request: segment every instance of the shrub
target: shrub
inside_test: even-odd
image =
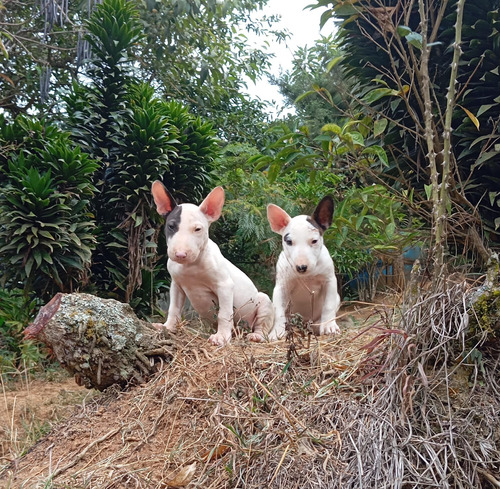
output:
[[[40,298],[49,297],[57,291],[69,292],[84,281],[91,259],[91,253],[94,246],[94,220],[89,211],[89,199],[95,191],[90,179],[96,167],[95,163],[70,142],[68,134],[52,126],[20,116],[12,124],[0,123],[0,140],[6,149],[2,155],[0,171],[3,175],[0,198],[0,266],[3,284],[23,284],[26,298],[34,291]]]
[[[2,372],[8,372],[23,366],[30,368],[38,363],[45,356],[35,343],[31,341],[24,340],[22,333],[30,320],[33,319],[35,309],[38,305],[38,301],[27,299],[24,292],[19,289],[13,289],[9,291],[4,289],[0,289],[0,368]]]

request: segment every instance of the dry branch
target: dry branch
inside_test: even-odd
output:
[[[41,309],[38,315],[25,331],[26,338],[39,340],[48,346],[62,366],[72,374],[79,385],[102,390],[114,384],[124,385],[132,381],[142,382],[150,375],[156,372],[156,362],[171,361],[175,349],[173,339],[160,332],[149,323],[138,319],[130,306],[111,299],[104,299],[88,294],[67,294],[59,293]]]

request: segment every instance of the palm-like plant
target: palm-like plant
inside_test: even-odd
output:
[[[67,97],[68,125],[75,139],[86,151],[101,163],[94,179],[99,192],[92,202],[98,225],[98,242],[93,265],[94,282],[99,289],[118,298],[134,302],[133,293],[141,286],[144,273],[162,283],[167,277],[155,274],[153,253],[158,235],[152,228],[158,227],[158,217],[151,207],[150,183],[160,177],[178,195],[194,200],[206,192],[216,147],[211,126],[192,115],[178,103],[161,101],[151,86],[138,80],[133,73],[134,48],[141,39],[142,29],[134,3],[121,0],[105,0],[96,10],[87,23],[87,38],[92,48],[93,55],[86,73],[91,82],[75,86],[73,92]],[[143,298],[147,295],[139,292],[138,296]]]
[[[5,149],[0,170],[3,178],[2,191],[0,195],[0,266],[4,284],[23,283],[27,295],[34,291],[41,296],[50,295],[59,290],[70,291],[78,287],[84,279],[91,260],[91,254],[95,241],[93,233],[95,224],[89,209],[89,200],[94,190],[91,179],[97,165],[69,141],[69,135],[50,125],[44,125],[19,116],[12,124],[1,124],[0,139]]]

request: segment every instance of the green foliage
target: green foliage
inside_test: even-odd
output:
[[[126,0],[108,0],[97,7],[90,20],[84,23],[89,34],[86,39],[91,47],[93,56],[99,60],[94,73],[101,72],[105,77],[112,78],[113,74],[117,76],[116,88],[120,89],[123,83],[120,79],[123,72],[120,65],[129,64],[132,47],[143,38],[143,30],[139,20],[138,12],[134,3]],[[118,103],[120,98],[111,90],[107,93],[112,99],[114,94]]]
[[[344,120],[351,112],[350,106],[352,102],[351,89],[348,79],[343,75],[341,65],[339,64],[342,54],[333,36],[322,37],[310,48],[299,48],[294,54],[292,69],[273,79],[273,83],[277,85],[288,106],[294,106],[301,125],[307,125],[312,134],[317,135],[321,132],[321,127],[330,122]]]
[[[33,291],[44,299],[59,290],[71,291],[85,284],[92,264],[93,290],[130,302],[144,312],[151,311],[152,297],[168,283],[164,256],[159,259],[156,250],[161,220],[153,209],[150,191],[151,181],[161,178],[180,200],[199,200],[210,188],[213,159],[218,150],[212,126],[189,112],[187,108],[176,102],[166,102],[157,97],[151,85],[139,82],[135,61],[144,32],[135,3],[122,0],[107,0],[95,8],[85,27],[93,58],[85,67],[85,83],[73,84],[73,89],[65,99],[66,107],[64,124],[70,131],[73,139],[52,125],[20,117],[9,123],[1,115],[0,140],[0,172],[3,176],[0,203],[0,263],[4,285],[23,283],[27,296]]]
[[[405,248],[422,244],[422,224],[418,219],[412,218],[400,199],[390,192],[383,185],[372,185],[367,187],[352,187],[347,190],[335,209],[332,229],[326,233],[326,242],[339,272],[351,279],[356,279],[362,269],[367,276],[367,280],[356,280],[357,293],[364,299],[373,300],[380,273],[380,263],[391,263],[401,258]]]
[[[280,173],[286,174],[298,171],[306,170],[314,182],[318,170],[329,169],[340,175],[345,174],[350,178],[355,177],[366,181],[370,170],[377,172],[383,166],[388,166],[388,157],[382,146],[374,143],[374,133],[382,130],[378,120],[367,117],[350,120],[342,126],[333,123],[325,124],[321,129],[321,134],[317,135],[311,134],[307,126],[299,127],[283,123],[272,125],[268,131],[276,138],[266,147],[262,153],[251,158],[251,162],[255,164],[256,170],[267,169],[269,178],[272,183]]]
[[[401,200],[392,194],[383,185],[356,186],[348,183],[344,174],[334,172],[333,168],[318,168],[311,171],[306,167],[280,173],[270,181],[268,173],[254,170],[253,161],[261,155],[251,146],[238,144],[225,147],[219,165],[220,183],[226,189],[226,202],[221,222],[214,226],[215,237],[224,255],[248,274],[262,290],[271,293],[274,283],[272,272],[281,249],[281,241],[271,230],[266,217],[266,205],[271,202],[281,206],[291,215],[310,214],[321,198],[328,194],[332,195],[336,203],[332,227],[325,232],[325,242],[334,260],[338,274],[348,279],[354,278],[364,269],[370,274],[370,283],[376,284],[379,272],[378,261],[400,256],[406,247],[418,244],[421,222],[410,217]],[[362,291],[364,284],[358,280],[358,291]]]
[[[35,310],[39,305],[37,301],[28,299],[23,291],[19,289],[14,289],[10,290],[0,289],[0,369],[2,373],[12,370],[16,370],[21,367],[26,368],[31,368],[44,358],[44,354],[39,349],[36,344],[23,338],[23,332],[32,318],[33,319]]]
[[[224,209],[222,216],[212,227],[215,240],[218,244],[224,256],[250,276],[260,290],[272,293],[273,283],[273,278],[270,272],[279,251],[280,244],[274,240],[266,216],[266,206],[271,201],[281,206],[285,200],[285,188],[270,183],[263,172],[254,172],[253,165],[248,162],[249,158],[257,153],[256,148],[247,144],[228,144],[224,149],[217,163],[216,173],[218,177],[217,183],[224,187],[226,197]]]
[[[423,131],[424,109],[422,98],[422,76],[420,64],[424,36],[430,49],[429,70],[432,86],[434,133],[442,139],[444,118],[456,30],[457,0],[444,3],[424,2],[429,18],[428,32],[422,32],[419,10],[416,6],[391,0],[376,8],[371,1],[361,1],[348,5],[341,1],[334,0],[327,2],[316,2],[315,7],[328,7],[322,17],[323,24],[334,17],[339,23],[337,42],[344,55],[339,67],[353,88],[352,97],[367,115],[382,117],[389,121],[383,132],[385,149],[389,157],[389,164],[380,175],[386,182],[399,181],[402,187],[424,193],[424,185],[429,184],[429,169],[424,162],[428,151]],[[453,113],[453,132],[452,149],[457,171],[450,188],[453,211],[473,214],[476,221],[478,208],[484,228],[490,233],[498,232],[495,222],[500,214],[500,208],[484,197],[499,187],[496,161],[499,139],[498,124],[500,113],[499,85],[500,35],[498,28],[500,2],[484,0],[474,3],[465,2],[462,32],[461,56],[458,71],[456,107]],[[455,241],[468,241],[469,224],[463,222],[452,222],[452,229]],[[437,153],[442,146],[442,141],[437,147]],[[470,222],[470,218],[464,216],[464,221]]]
[[[180,200],[197,200],[209,190],[212,164],[217,148],[212,126],[191,114],[187,108],[176,102],[166,102],[157,97],[151,85],[140,82],[134,70],[133,56],[137,51],[143,29],[134,3],[121,0],[107,0],[96,9],[87,23],[88,33],[87,37],[95,55],[86,71],[88,79],[85,84],[77,85],[67,99],[68,126],[77,142],[100,163],[94,180],[99,192],[92,202],[98,227],[98,242],[92,269],[94,286],[105,294],[127,301],[143,311],[150,311],[151,293],[165,286],[167,273],[164,261],[155,266],[158,232],[151,230],[159,228],[160,220],[153,208],[150,190],[152,181],[161,178]],[[144,276],[148,280],[140,292]]]
[[[0,269],[2,273],[2,283],[24,283],[26,296],[34,291],[41,297],[50,296],[57,291],[70,291],[81,283],[90,264],[92,250],[94,246],[94,220],[88,209],[88,200],[95,190],[91,183],[92,175],[96,167],[95,163],[69,141],[69,135],[49,125],[19,116],[11,125],[1,119],[0,140],[5,149],[0,160],[0,171],[3,175],[0,198]]]
[[[291,173],[297,170],[306,168],[313,172],[317,168],[319,159],[319,167],[324,165],[325,161],[323,152],[318,153],[312,145],[312,139],[306,126],[298,127],[294,124],[287,124],[284,122],[271,125],[268,131],[272,139],[262,153],[251,157],[250,162],[255,164],[255,170],[265,170],[271,183],[274,182],[280,173]]]
[[[350,242],[358,241],[356,248],[362,249],[361,241],[367,249],[382,253],[400,251],[415,240],[413,224],[408,218],[402,203],[396,199],[382,185],[374,185],[364,188],[352,187],[346,194],[343,200],[337,207],[335,212],[336,244],[339,248]]]

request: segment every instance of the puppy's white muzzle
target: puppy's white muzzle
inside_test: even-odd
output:
[[[189,264],[193,263],[198,259],[199,253],[192,250],[184,250],[180,251],[174,250],[168,250],[168,255],[171,260],[177,263],[182,264]]]

